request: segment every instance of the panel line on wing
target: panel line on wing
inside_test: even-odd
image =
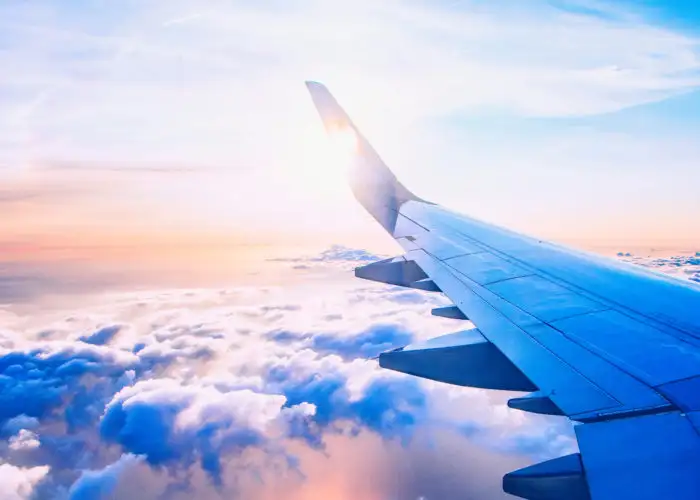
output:
[[[580,383],[576,384],[573,379],[569,380],[571,387],[575,388],[576,395],[565,393],[552,394],[559,406],[566,410],[568,414],[583,413],[587,411],[603,410],[618,407],[624,407],[624,404],[549,348],[511,321],[504,317],[500,311],[479,293],[479,291],[488,291],[482,287],[472,289],[453,273],[452,269],[443,264],[442,268],[454,280],[480,300],[481,304],[492,310],[488,317],[501,318],[501,322],[506,321],[510,328],[515,328],[522,335],[521,340],[525,340],[540,349],[543,356],[547,353],[551,362],[557,364],[572,376],[580,378]],[[485,327],[481,331],[488,340],[495,343],[502,351],[505,347],[504,354],[508,355],[524,373],[532,373],[527,368],[522,366],[517,362],[519,357],[514,355],[507,346],[517,340],[517,336],[503,328],[505,325],[490,327],[482,322],[478,318],[474,318],[475,322]],[[552,387],[552,379],[537,377],[540,381],[533,380],[542,391]],[[518,361],[531,363],[530,358],[521,356]],[[563,373],[552,364],[551,368],[562,377]],[[537,365],[542,367],[546,357],[542,357]],[[579,407],[587,401],[590,406]],[[566,401],[561,399],[565,397],[569,404],[560,404]],[[433,279],[439,280],[439,276],[433,276]],[[548,382],[544,385],[540,385],[544,381]],[[498,333],[497,338],[492,335]],[[436,265],[442,264],[435,261]],[[441,289],[445,290],[441,283]]]
[[[608,310],[587,315],[579,321],[559,320],[554,321],[551,326],[597,355],[612,362],[626,372],[653,387],[695,375],[700,375],[700,354],[697,350],[680,347],[678,342],[667,342],[675,339],[651,326],[639,325],[622,314],[615,310]],[[651,357],[638,349],[639,344],[656,346],[655,356]]]
[[[444,262],[461,257],[485,253],[490,253],[486,250],[480,250],[482,251],[468,252],[467,252],[447,258],[443,259],[439,259],[437,256],[433,255],[435,257]],[[429,253],[431,252],[426,252]]]
[[[462,223],[474,225],[476,230],[481,232],[486,231],[507,239],[502,242],[507,247],[512,247],[514,238],[521,240],[526,245],[542,246],[543,250],[550,250],[556,252],[573,252],[571,250],[556,244],[540,240],[480,221],[470,217],[460,216],[438,207],[433,209],[438,210],[437,214],[440,218],[439,224],[445,224],[445,229],[456,234],[461,238],[489,249],[494,254],[529,267],[551,281],[566,287],[592,300],[603,301],[623,314],[634,320],[653,324],[660,330],[696,348],[700,348],[700,331],[690,325],[674,322],[668,317],[641,312],[612,298],[604,297],[597,293],[588,290],[567,280],[526,262],[514,256],[464,232],[463,227],[455,223]],[[414,208],[418,208],[418,214],[423,215],[424,204],[410,202],[407,207],[412,213]],[[583,254],[581,258],[587,257]]]
[[[532,265],[505,252],[495,248],[482,241],[478,240],[458,229],[451,226],[454,231],[461,237],[476,245],[480,245],[488,249],[487,251],[509,262],[531,269],[544,278],[569,290],[589,299],[605,303],[611,308],[635,321],[645,320],[652,323],[660,330],[669,335],[695,347],[700,347],[700,338],[696,337],[690,333],[680,329],[657,318],[643,313],[632,310],[628,307],[610,299],[606,298],[582,288],[570,282]]]
[[[645,408],[619,411],[611,411],[596,415],[588,416],[589,415],[581,416],[574,415],[569,417],[581,423],[592,423],[606,421],[611,421],[649,415],[664,413],[679,410],[676,406],[671,403]]]
[[[537,275],[533,273],[531,274],[530,274],[515,276],[505,278],[492,281],[485,283],[484,282],[484,286],[499,284],[505,282],[533,276],[537,276]]]
[[[612,368],[636,381],[637,383],[653,392],[666,401],[650,384],[630,371],[625,364],[618,363],[618,358],[606,355],[597,349],[592,349],[590,345],[568,335],[549,322],[536,317],[516,304],[481,285],[468,277],[464,276],[471,284],[456,275],[450,270],[451,274],[465,285],[473,292],[511,323],[521,329],[524,333],[532,338],[545,349],[564,362],[575,371],[615,399],[619,401],[615,396],[606,391],[596,382],[588,376],[580,371],[580,369],[564,359],[555,351],[547,345],[543,343],[541,339],[531,334],[528,329],[539,324],[554,331],[563,338],[576,345],[592,356],[596,357],[606,363]],[[483,293],[493,295],[510,306],[524,316],[533,319],[526,324],[522,320],[518,323],[506,316],[504,311],[495,307]],[[583,313],[570,316],[574,317],[591,315],[611,309],[596,310],[590,310]],[[621,406],[625,404],[620,401]]]
[[[575,318],[581,317],[607,311],[611,311],[615,309],[608,307],[604,307],[606,308],[593,310],[573,314],[556,319],[555,321],[562,321],[570,319]],[[561,333],[566,336],[565,332],[562,332],[555,327],[551,322],[541,321],[545,324],[555,329]]]
[[[430,232],[430,229],[429,229],[415,220],[411,218],[400,212],[400,210],[393,210],[399,217],[403,217],[428,232]]]
[[[634,408],[631,401],[638,399],[637,404],[659,406],[660,402],[667,403],[666,399],[645,382],[614,363],[609,358],[604,357],[559,331],[547,323],[535,318],[515,305],[500,297],[466,277],[462,278],[455,275],[453,270],[443,262],[446,270],[450,275],[478,297],[494,311],[513,326],[518,328],[522,333],[535,342],[545,351],[549,353],[589,383],[598,388],[624,408]],[[570,342],[589,355],[593,359],[597,359],[612,373],[617,373],[622,377],[627,377],[631,384],[637,385],[628,386],[626,390],[635,390],[636,396],[627,398],[630,403],[625,403],[609,392],[590,376],[580,371],[578,367],[565,359],[555,350],[538,338],[529,333],[527,327],[522,327],[504,315],[504,311],[496,307],[483,293],[493,295],[513,308],[518,310],[524,316],[532,318],[531,326],[538,324],[544,327],[549,328],[564,340]],[[488,333],[488,329],[483,328],[476,317],[475,322],[489,340],[493,340]],[[590,414],[594,410],[578,413],[582,415]],[[620,389],[630,384],[624,384]],[[465,283],[465,279],[472,284]]]

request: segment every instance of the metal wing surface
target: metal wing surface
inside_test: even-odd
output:
[[[520,410],[569,417],[574,423],[580,452],[506,474],[503,484],[505,491],[524,498],[537,499],[577,498],[586,499],[700,499],[700,287],[630,265],[513,232],[451,211],[421,199],[402,186],[324,86],[314,81],[306,84],[328,133],[351,131],[357,137],[350,182],[356,198],[402,247],[404,255],[358,268],[357,277],[445,294],[454,305],[434,310],[432,314],[470,320],[476,327],[382,354],[378,360],[383,367],[456,385],[529,392],[509,400],[509,406]]]

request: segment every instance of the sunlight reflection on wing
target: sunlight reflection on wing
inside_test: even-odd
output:
[[[352,158],[358,151],[358,140],[356,132],[351,127],[343,126],[328,129],[328,141],[330,153],[335,161],[344,167],[348,166]]]

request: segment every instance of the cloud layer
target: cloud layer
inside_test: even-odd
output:
[[[274,262],[308,278],[284,287],[237,287],[112,294],[80,310],[35,309],[28,315],[20,309],[4,314],[0,340],[0,469],[8,499],[126,499],[138,495],[164,499],[205,498],[346,498],[501,498],[500,477],[511,469],[576,450],[570,426],[564,419],[539,417],[506,408],[507,394],[449,386],[381,370],[371,358],[385,350],[467,327],[468,323],[431,317],[428,310],[445,303],[443,296],[355,280],[348,268],[379,257],[337,245],[317,255]],[[623,252],[620,258],[694,279],[698,270],[697,256],[645,259]],[[318,283],[312,278],[324,275],[335,278]]]
[[[372,482],[362,486],[363,498],[414,497],[431,494],[450,499],[479,492],[479,498],[496,498],[503,495],[497,486],[501,474],[534,460],[556,456],[575,447],[567,424],[558,420],[540,419],[507,409],[498,393],[452,387],[381,370],[370,358],[384,350],[464,327],[460,322],[430,317],[429,309],[445,302],[440,296],[360,282],[344,270],[345,280],[274,288],[251,287],[112,294],[99,304],[66,314],[62,311],[35,312],[33,316],[9,315],[3,336],[0,360],[0,428],[5,444],[0,447],[0,471],[12,471],[17,481],[13,498],[62,498],[69,499],[130,498],[137,490],[155,498],[275,498],[282,490],[291,498],[312,498],[316,495],[350,498],[359,493],[353,485],[374,468]],[[370,258],[367,253],[335,247],[317,256],[284,263],[291,268],[304,259],[337,271]],[[470,472],[454,469],[455,453]],[[405,468],[420,468],[419,480]],[[473,478],[473,484],[462,484],[461,476]],[[462,443],[460,450],[444,443]]]
[[[617,256],[622,260],[632,263],[683,279],[687,279],[700,284],[700,252],[697,252],[693,255],[680,255],[668,257],[647,257],[635,255],[630,252],[618,252]]]

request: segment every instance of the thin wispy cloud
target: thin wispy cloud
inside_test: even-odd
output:
[[[477,9],[471,1],[454,6],[389,1],[381,3],[361,2],[346,6],[319,2],[241,5],[214,4],[216,16],[204,11],[187,13],[188,2],[163,2],[128,6],[126,12],[110,21],[108,8],[99,22],[109,28],[103,36],[90,32],[87,15],[76,10],[68,24],[65,11],[43,7],[46,28],[9,21],[8,38],[14,49],[3,55],[6,64],[22,59],[35,68],[35,83],[58,81],[28,101],[23,109],[35,109],[38,101],[44,103],[44,113],[36,118],[55,135],[84,135],[80,139],[99,141],[89,123],[114,121],[136,126],[132,133],[158,140],[157,127],[176,115],[207,126],[190,137],[190,143],[206,146],[220,130],[237,135],[246,127],[274,126],[281,112],[299,113],[299,105],[287,100],[302,91],[290,85],[312,75],[326,79],[344,94],[363,119],[380,117],[379,109],[401,110],[412,121],[457,111],[503,110],[526,115],[573,115],[602,113],[654,101],[696,88],[700,84],[697,39],[632,17],[610,18],[562,10],[545,3],[530,4],[526,10],[500,1]],[[6,5],[4,19],[32,19],[32,6]],[[259,88],[259,98],[252,102],[247,88]],[[16,74],[4,75],[5,86],[17,80]],[[373,102],[362,104],[361,97],[370,95]],[[61,81],[73,83],[61,92]],[[141,123],[133,123],[138,108]],[[215,102],[221,112],[211,113]],[[60,119],[65,131],[56,130]]]
[[[343,179],[321,153],[323,136],[302,84],[308,78],[325,80],[396,172],[425,197],[496,222],[569,239],[578,235],[563,230],[563,220],[582,219],[588,237],[594,232],[640,237],[642,228],[628,229],[622,216],[601,222],[604,213],[620,213],[618,193],[625,191],[630,213],[660,208],[671,199],[693,200],[689,188],[698,175],[692,160],[700,155],[694,126],[635,118],[606,121],[609,116],[687,95],[700,85],[699,35],[670,26],[642,7],[598,2],[451,2],[362,1],[349,4],[312,2],[199,3],[181,0],[170,2],[128,3],[120,7],[88,2],[81,9],[36,3],[5,3],[1,8],[4,50],[0,55],[1,66],[14,69],[0,75],[0,138],[0,163],[15,170],[54,161],[117,165],[170,164],[223,168],[214,176],[182,182],[165,181],[133,195],[162,200],[181,200],[185,192],[199,221],[245,220],[268,227],[307,224],[298,231],[328,230],[331,222],[354,212]],[[693,230],[697,223],[688,217],[654,238],[680,237],[680,225]],[[358,230],[366,221],[355,214],[346,222],[349,230]],[[323,215],[308,224],[314,206],[324,206]],[[688,182],[669,184],[682,175]],[[684,214],[696,206],[687,200]],[[557,204],[556,214],[544,208]],[[656,166],[664,163],[664,177]]]
[[[163,22],[163,26],[169,26],[181,24],[190,22],[198,19],[210,14],[216,11],[202,11],[179,17],[167,20]]]

